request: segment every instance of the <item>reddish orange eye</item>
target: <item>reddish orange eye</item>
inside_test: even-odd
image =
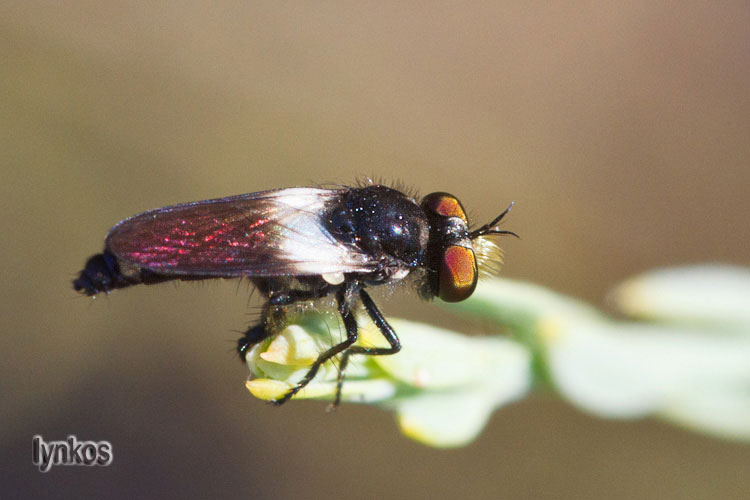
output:
[[[423,203],[433,212],[443,217],[458,217],[468,224],[468,221],[463,208],[461,204],[456,197],[447,193],[439,192],[437,193],[431,193],[424,198]]]
[[[441,258],[439,274],[439,297],[446,302],[456,302],[461,301],[469,297],[473,292],[476,286],[478,277],[477,266],[475,255],[472,249],[453,245],[446,248]]]

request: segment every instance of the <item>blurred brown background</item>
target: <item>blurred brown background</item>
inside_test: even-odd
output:
[[[491,219],[513,199],[517,205],[506,225],[524,238],[506,241],[505,276],[530,280],[602,305],[605,292],[624,277],[656,266],[711,261],[750,265],[750,84],[750,9],[746,2],[493,2],[463,3],[213,2],[76,2],[30,2],[0,4],[0,136],[3,263],[0,467],[2,497],[79,496],[86,491],[113,498],[251,497],[580,498],[741,498],[750,495],[750,447],[686,432],[654,421],[630,422],[602,421],[578,412],[551,397],[536,396],[496,413],[480,440],[466,448],[448,451],[425,448],[401,436],[388,412],[349,404],[328,415],[323,402],[301,402],[276,409],[252,398],[243,387],[246,372],[232,351],[238,333],[253,319],[259,299],[232,282],[135,288],[92,301],[75,296],[69,282],[89,255],[100,250],[106,230],[121,218],[162,205],[271,188],[325,182],[350,182],[367,175],[406,183],[426,192],[445,189],[459,196],[479,223]],[[80,439],[112,441],[115,461],[109,468],[58,467],[43,475],[30,462],[32,435],[55,441],[74,433]],[[436,314],[471,334],[482,325],[464,325],[410,296],[381,305],[388,315],[435,321]]]

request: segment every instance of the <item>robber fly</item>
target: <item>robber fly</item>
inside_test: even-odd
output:
[[[479,267],[490,267],[501,258],[494,236],[514,233],[496,228],[513,204],[491,222],[471,231],[464,208],[456,197],[443,192],[428,194],[419,202],[394,188],[372,184],[358,187],[280,189],[176,205],[144,212],[119,222],[107,233],[104,251],[90,258],[73,285],[75,290],[90,296],[138,284],[152,284],[172,280],[248,277],[266,299],[259,323],[248,328],[236,347],[243,361],[250,347],[283,327],[285,306],[334,295],[346,332],[346,339],[320,354],[302,380],[273,403],[280,406],[313,380],[322,364],[341,353],[335,405],[339,403],[345,369],[351,354],[384,355],[399,353],[400,341],[365,289],[369,287],[400,282],[408,276],[415,276],[419,294],[426,299],[438,297],[451,303],[469,298],[477,284]],[[390,347],[353,346],[359,336],[354,311],[359,302],[387,341]]]

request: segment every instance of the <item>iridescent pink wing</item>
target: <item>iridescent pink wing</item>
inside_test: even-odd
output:
[[[376,269],[376,264],[370,256],[355,247],[339,242],[326,229],[323,220],[326,203],[341,195],[341,190],[305,188],[289,188],[171,206],[142,213],[122,221],[112,228],[106,238],[106,247],[124,263],[165,275],[201,276],[212,277],[309,275],[333,273],[368,272]]]

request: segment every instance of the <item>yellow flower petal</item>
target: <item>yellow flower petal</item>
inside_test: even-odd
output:
[[[319,348],[308,332],[300,325],[292,324],[287,327],[276,336],[265,351],[259,354],[260,358],[266,361],[284,365],[295,366],[309,366],[316,360],[319,354]]]
[[[268,379],[255,379],[246,381],[246,387],[254,397],[263,400],[268,401],[277,399],[283,396],[291,387],[289,384],[280,381]]]

